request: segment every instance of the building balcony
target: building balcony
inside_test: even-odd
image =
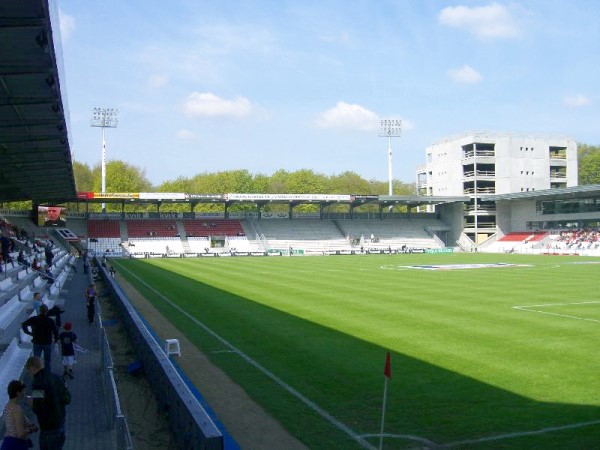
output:
[[[476,171],[470,170],[472,171],[467,171],[463,173],[463,180],[482,179],[492,180],[495,179],[495,171],[478,170]]]
[[[465,151],[463,154],[463,159],[477,157],[495,157],[495,150],[468,150],[470,151]]]
[[[497,225],[493,223],[489,223],[477,224],[477,226],[474,225],[476,224],[470,224],[468,223],[464,225],[464,229],[463,230],[465,233],[474,232],[484,231],[489,233],[491,231],[496,230],[497,226]]]
[[[567,178],[567,174],[563,172],[557,172],[551,171],[550,174],[550,178],[553,179],[563,179],[563,180]]]
[[[474,188],[467,188],[463,190],[464,195],[485,194],[494,194],[495,192],[495,187],[480,187],[476,189]]]
[[[467,205],[465,208],[465,212],[469,215],[495,215],[496,211],[496,209],[495,205],[477,205],[477,209],[475,209],[475,205]]]

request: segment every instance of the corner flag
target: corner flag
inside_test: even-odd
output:
[[[387,351],[385,364],[384,371],[384,389],[382,411],[381,424],[380,433],[379,446],[379,450],[383,449],[383,439],[384,429],[385,415],[387,396],[387,387],[388,379],[391,379],[391,358],[390,353],[391,352]]]

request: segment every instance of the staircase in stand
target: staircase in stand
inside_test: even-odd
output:
[[[176,220],[177,231],[180,237],[181,242],[184,250],[184,253],[192,253],[184,226],[182,222],[178,220],[177,222]]]

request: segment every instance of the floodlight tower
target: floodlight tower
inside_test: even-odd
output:
[[[401,133],[401,129],[402,123],[400,119],[384,119],[380,121],[380,126],[379,137],[388,137],[388,170],[389,192],[389,196],[393,195],[393,189],[392,184],[393,180],[392,169],[392,152],[391,141],[392,137],[400,137]]]
[[[106,152],[105,129],[108,128],[116,128],[118,124],[118,109],[112,108],[102,108],[94,107],[91,122],[92,127],[102,127],[102,154],[101,165],[102,181],[101,192],[104,194],[106,190]],[[103,201],[102,206],[102,212],[106,212],[106,205]]]

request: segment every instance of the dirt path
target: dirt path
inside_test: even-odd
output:
[[[130,300],[152,327],[154,331],[162,340],[174,338],[180,341],[182,357],[177,359],[177,363],[196,387],[227,429],[229,433],[244,450],[269,450],[273,449],[306,450],[306,446],[286,431],[281,424],[267,413],[264,409],[248,396],[242,388],[231,380],[225,373],[211,363],[205,355],[187,339],[185,335],[164,318],[160,312],[118,273],[117,280]]]

